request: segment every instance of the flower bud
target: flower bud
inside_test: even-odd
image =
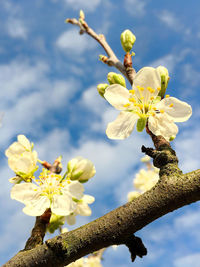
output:
[[[64,225],[65,221],[65,217],[63,216],[58,215],[54,214],[52,214],[50,220],[50,221],[47,227],[47,231],[51,232],[49,233],[54,233],[55,229],[56,230],[63,225]]]
[[[110,85],[115,84],[119,84],[124,87],[126,87],[126,85],[124,77],[120,74],[115,73],[113,72],[109,72],[107,76],[107,79]]]
[[[163,66],[159,66],[158,68],[157,66],[157,71],[158,71],[161,77],[161,80],[163,76],[163,79],[166,85],[167,85],[169,78],[169,74],[167,68],[166,68]]]
[[[169,78],[169,74],[167,68],[164,67],[164,66],[161,66],[157,67],[157,70],[161,78],[161,89],[159,93],[159,95],[161,98],[165,98],[164,97],[168,84]]]
[[[86,182],[95,175],[96,171],[94,166],[92,162],[89,160],[82,157],[76,157],[69,161],[67,166],[68,172],[67,176],[72,180],[78,180],[78,181],[83,183]]]
[[[97,89],[100,95],[104,98],[104,94],[106,89],[109,85],[105,83],[103,84],[99,84],[97,85]]]
[[[85,15],[82,9],[81,11],[80,9],[79,18],[83,20],[85,19]]]
[[[134,42],[135,44],[136,39],[135,35],[129,30],[124,30],[126,31],[122,32],[121,37],[120,35],[121,44],[123,48],[126,53],[129,52],[130,52],[131,48],[132,49]]]
[[[169,139],[170,142],[174,140],[174,139],[177,137],[173,135],[173,137],[172,135]]]

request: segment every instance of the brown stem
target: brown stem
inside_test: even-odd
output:
[[[39,216],[36,217],[36,221],[33,229],[32,230],[30,238],[27,241],[24,250],[29,250],[34,248],[38,245],[39,245],[43,244],[43,240],[45,235],[47,226],[50,220],[51,214],[51,210],[50,208],[46,210],[43,215]]]
[[[81,19],[81,21],[74,18],[70,19],[67,19],[66,21],[71,24],[76,25],[79,27],[80,27],[80,34],[86,33],[94,39],[102,46],[108,57],[107,60],[102,61],[107,64],[109,66],[113,66],[116,68],[127,78],[131,85],[133,84],[133,80],[135,75],[135,71],[132,67],[126,68],[119,60],[107,42],[105,36],[102,34],[97,34],[92,28],[88,26],[87,22],[85,20]]]

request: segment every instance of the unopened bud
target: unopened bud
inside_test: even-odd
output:
[[[164,97],[168,84],[169,78],[169,74],[167,68],[164,67],[164,66],[161,66],[157,67],[157,70],[161,78],[161,89],[159,93],[159,95],[161,98],[165,98]]]
[[[157,66],[157,71],[158,71],[162,79],[163,76],[166,85],[167,85],[169,78],[169,73],[167,69],[168,68],[166,68],[163,66],[159,66],[158,68]]]
[[[173,135],[173,137],[172,135],[169,139],[170,142],[174,140],[174,139],[177,137]]]
[[[55,229],[56,230],[63,225],[64,225],[65,221],[65,217],[63,216],[52,214],[50,220],[50,221],[47,227],[47,231],[51,232],[49,233],[54,233]]]
[[[79,18],[83,20],[85,19],[85,15],[82,9],[81,11],[80,9]]]
[[[104,98],[104,94],[106,89],[109,85],[105,83],[103,84],[99,84],[97,85],[97,89],[100,95]]]
[[[83,183],[86,182],[95,175],[96,171],[94,166],[92,162],[90,160],[80,157],[76,157],[69,161],[67,166],[68,172],[68,177],[72,180],[78,180],[78,181]]]
[[[126,85],[124,77],[120,74],[115,73],[113,72],[109,72],[107,76],[107,79],[110,85],[115,84],[119,84],[124,87],[126,87]]]
[[[123,32],[122,33],[120,37],[121,43],[121,44],[123,48],[126,53],[127,53],[128,51],[129,53],[132,48],[134,43],[135,43],[136,39],[135,35],[129,30],[128,29]]]
[[[108,57],[103,55],[99,55],[99,60],[103,62],[104,63],[106,63],[108,59]]]

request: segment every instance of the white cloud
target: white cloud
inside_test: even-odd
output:
[[[81,9],[85,12],[91,12],[95,11],[95,10],[98,6],[100,4],[101,0],[91,0],[93,1],[89,0],[64,0],[65,4],[69,7],[70,7],[75,10],[79,10]]]
[[[9,35],[14,38],[19,38],[26,39],[28,32],[28,31],[27,27],[26,27],[24,22],[20,19],[14,18],[9,18],[7,22],[7,30]]]
[[[85,35],[87,34],[80,35],[77,30],[78,29],[72,29],[62,33],[58,38],[56,42],[56,46],[60,49],[64,51],[66,53],[71,55],[72,54],[76,54],[80,55],[87,51],[95,48],[96,47],[96,43],[95,41],[90,38],[92,37]]]
[[[198,127],[194,128],[194,126],[189,130],[185,130],[181,135],[177,137],[174,143],[175,145],[175,149],[179,159],[179,165],[181,169],[185,172],[187,172],[195,170],[199,168],[200,156],[199,152],[200,148],[199,135],[200,137],[200,128]]]
[[[4,118],[4,122],[1,129],[1,138],[0,143],[5,146],[8,143],[9,139],[19,133],[30,133],[30,131],[34,134],[41,128],[44,122],[50,125],[54,124],[55,117],[49,117],[49,113],[62,108],[67,105],[78,89],[77,83],[73,79],[69,79],[68,82],[61,80],[52,79],[48,77],[48,67],[45,63],[39,62],[32,64],[26,61],[25,62],[17,60],[6,65],[0,65],[0,82],[3,89],[0,92],[0,101],[2,109],[5,113]],[[68,115],[66,114],[66,119]]]
[[[163,10],[161,13],[160,11],[158,16],[160,20],[170,28],[175,31],[180,32],[184,31],[184,34],[187,35],[191,33],[190,29],[185,27],[185,25],[184,25],[182,20],[181,22],[177,16],[177,14],[175,15],[171,12],[167,10]]]
[[[177,17],[178,16],[176,16],[171,12],[167,10],[163,10],[158,16],[160,20],[166,24],[166,25],[174,30],[180,31],[178,30],[182,29],[182,26]]]
[[[186,267],[190,266],[195,267],[199,267],[200,257],[200,253],[192,253],[194,254],[190,254],[186,256],[184,256],[174,260],[174,267]]]
[[[36,143],[35,144],[35,148],[38,153],[39,157],[41,160],[45,160],[51,163],[53,163],[56,158],[61,155],[65,158],[67,157],[69,146],[70,148],[69,141],[69,132],[65,129],[59,129],[55,128],[48,134],[46,134],[42,136],[40,140]],[[64,162],[64,159],[63,163],[65,169],[66,167],[67,162]]]
[[[184,231],[186,230],[191,231],[193,227],[194,228],[199,229],[200,223],[200,209],[193,211],[188,211],[181,215],[176,217],[174,221],[174,224],[177,229],[177,231]],[[180,226],[181,224],[181,228],[180,230]]]
[[[127,12],[129,12],[131,15],[136,16],[143,16],[145,13],[146,12],[145,7],[146,4],[145,1],[141,0],[125,0],[125,4],[124,4],[126,8]]]
[[[192,52],[191,51],[189,48],[187,48],[175,53],[171,53],[166,55],[162,57],[157,59],[149,64],[150,66],[157,67],[160,65],[162,65],[166,67],[169,71],[170,74],[173,73],[174,70],[179,63],[183,61],[188,54]]]

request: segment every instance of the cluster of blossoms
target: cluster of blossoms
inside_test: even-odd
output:
[[[35,171],[38,169],[37,162],[44,163],[38,159],[36,151],[33,151],[33,146],[24,135],[18,135],[18,142],[14,142],[6,151],[5,153],[8,158],[9,167],[15,172],[16,176],[9,181],[15,184],[14,185],[11,190],[11,198],[19,201],[25,204],[23,210],[27,215],[34,216],[40,216],[50,207],[52,214],[52,223],[55,225],[63,224],[63,216],[67,216],[67,220],[71,224],[75,223],[75,216],[79,214],[85,216],[91,215],[91,210],[88,205],[94,202],[94,197],[83,194],[84,190],[83,183],[87,181],[95,175],[96,171],[92,162],[81,157],[74,158],[67,163],[67,170],[64,175],[54,173],[47,169],[44,168],[37,179],[34,175]]]
[[[165,94],[169,78],[167,69],[161,66],[157,68],[149,67],[145,67],[138,71],[133,81],[132,89],[130,90],[126,89],[120,82],[116,82],[105,88],[103,96],[112,106],[121,111],[116,120],[108,124],[106,132],[107,136],[111,139],[126,139],[131,133],[136,123],[137,125],[137,129],[140,133],[148,125],[149,130],[156,136],[161,135],[168,141],[173,140],[178,132],[178,128],[174,122],[182,122],[188,120],[192,113],[192,109],[190,105],[175,98]]]
[[[135,191],[129,192],[127,196],[128,200],[129,201],[130,201],[139,196],[143,193],[149,190],[158,182],[159,178],[159,169],[153,166],[150,162],[150,157],[146,156],[141,159],[142,162],[146,163],[147,169],[148,170],[142,169],[138,172],[133,180],[133,183],[134,187],[139,191]]]

